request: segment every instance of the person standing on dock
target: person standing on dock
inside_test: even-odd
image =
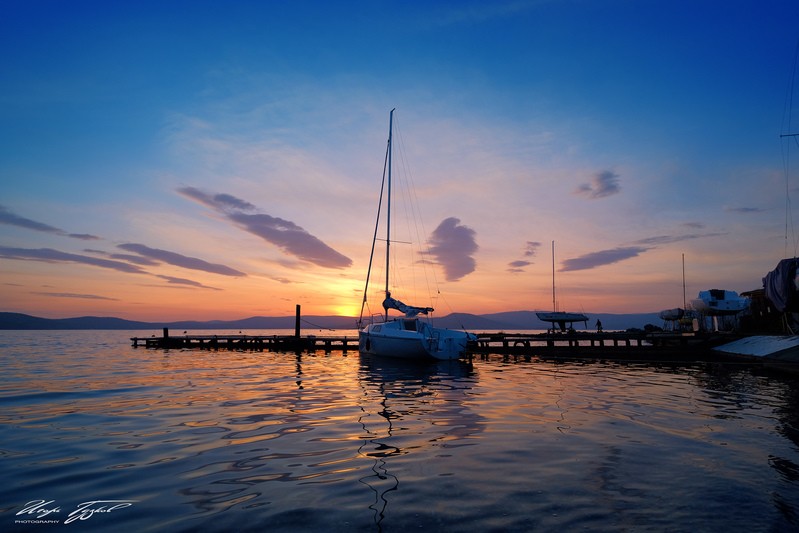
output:
[[[596,324],[597,333],[602,333],[603,331],[603,327],[601,321],[602,320],[597,319]]]

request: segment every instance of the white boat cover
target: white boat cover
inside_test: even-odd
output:
[[[765,290],[766,297],[772,302],[778,311],[783,312],[799,312],[799,293],[796,282],[797,270],[799,266],[799,259],[794,258],[790,259],[784,259],[780,261],[775,269],[767,274],[763,279],[763,286]]]

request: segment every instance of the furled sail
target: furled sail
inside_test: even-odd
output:
[[[420,314],[426,315],[430,312],[434,311],[434,309],[429,307],[418,307],[406,305],[402,302],[391,297],[391,293],[388,292],[385,299],[382,304],[385,310],[391,309],[395,309],[405,314],[406,318],[412,318]]]

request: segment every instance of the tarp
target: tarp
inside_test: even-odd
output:
[[[383,306],[385,310],[392,309],[398,310],[404,313],[407,318],[412,318],[420,314],[426,315],[434,310],[434,308],[409,306],[398,300],[392,298],[390,292],[389,292],[383,302]]]
[[[781,260],[775,269],[767,274],[763,279],[763,284],[766,296],[774,305],[779,312],[799,312],[799,294],[796,283],[797,268],[799,265],[799,259],[795,258]]]

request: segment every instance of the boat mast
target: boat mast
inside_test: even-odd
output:
[[[390,113],[389,131],[387,152],[388,156],[387,173],[387,201],[386,234],[386,256],[385,279],[385,296],[387,299],[389,292],[389,280],[390,258],[390,241],[391,213],[391,186],[392,156],[392,143],[393,121],[393,114],[395,109],[392,109]],[[388,321],[388,310],[386,307],[385,312],[385,320]]]
[[[683,310],[687,309],[686,297],[686,293],[685,270],[685,255],[683,252],[682,257],[682,270],[683,292]]]
[[[380,214],[381,216],[384,193],[386,182],[390,148],[390,139],[389,141],[384,160],[384,164],[380,191],[375,225],[370,255],[362,303],[360,315],[358,322],[359,330],[363,324],[363,316],[364,310],[367,304],[369,286],[373,261],[375,257],[375,247],[379,230]]]
[[[557,312],[556,300],[555,291],[555,242],[553,239],[552,244],[552,294],[553,308],[553,312]]]

